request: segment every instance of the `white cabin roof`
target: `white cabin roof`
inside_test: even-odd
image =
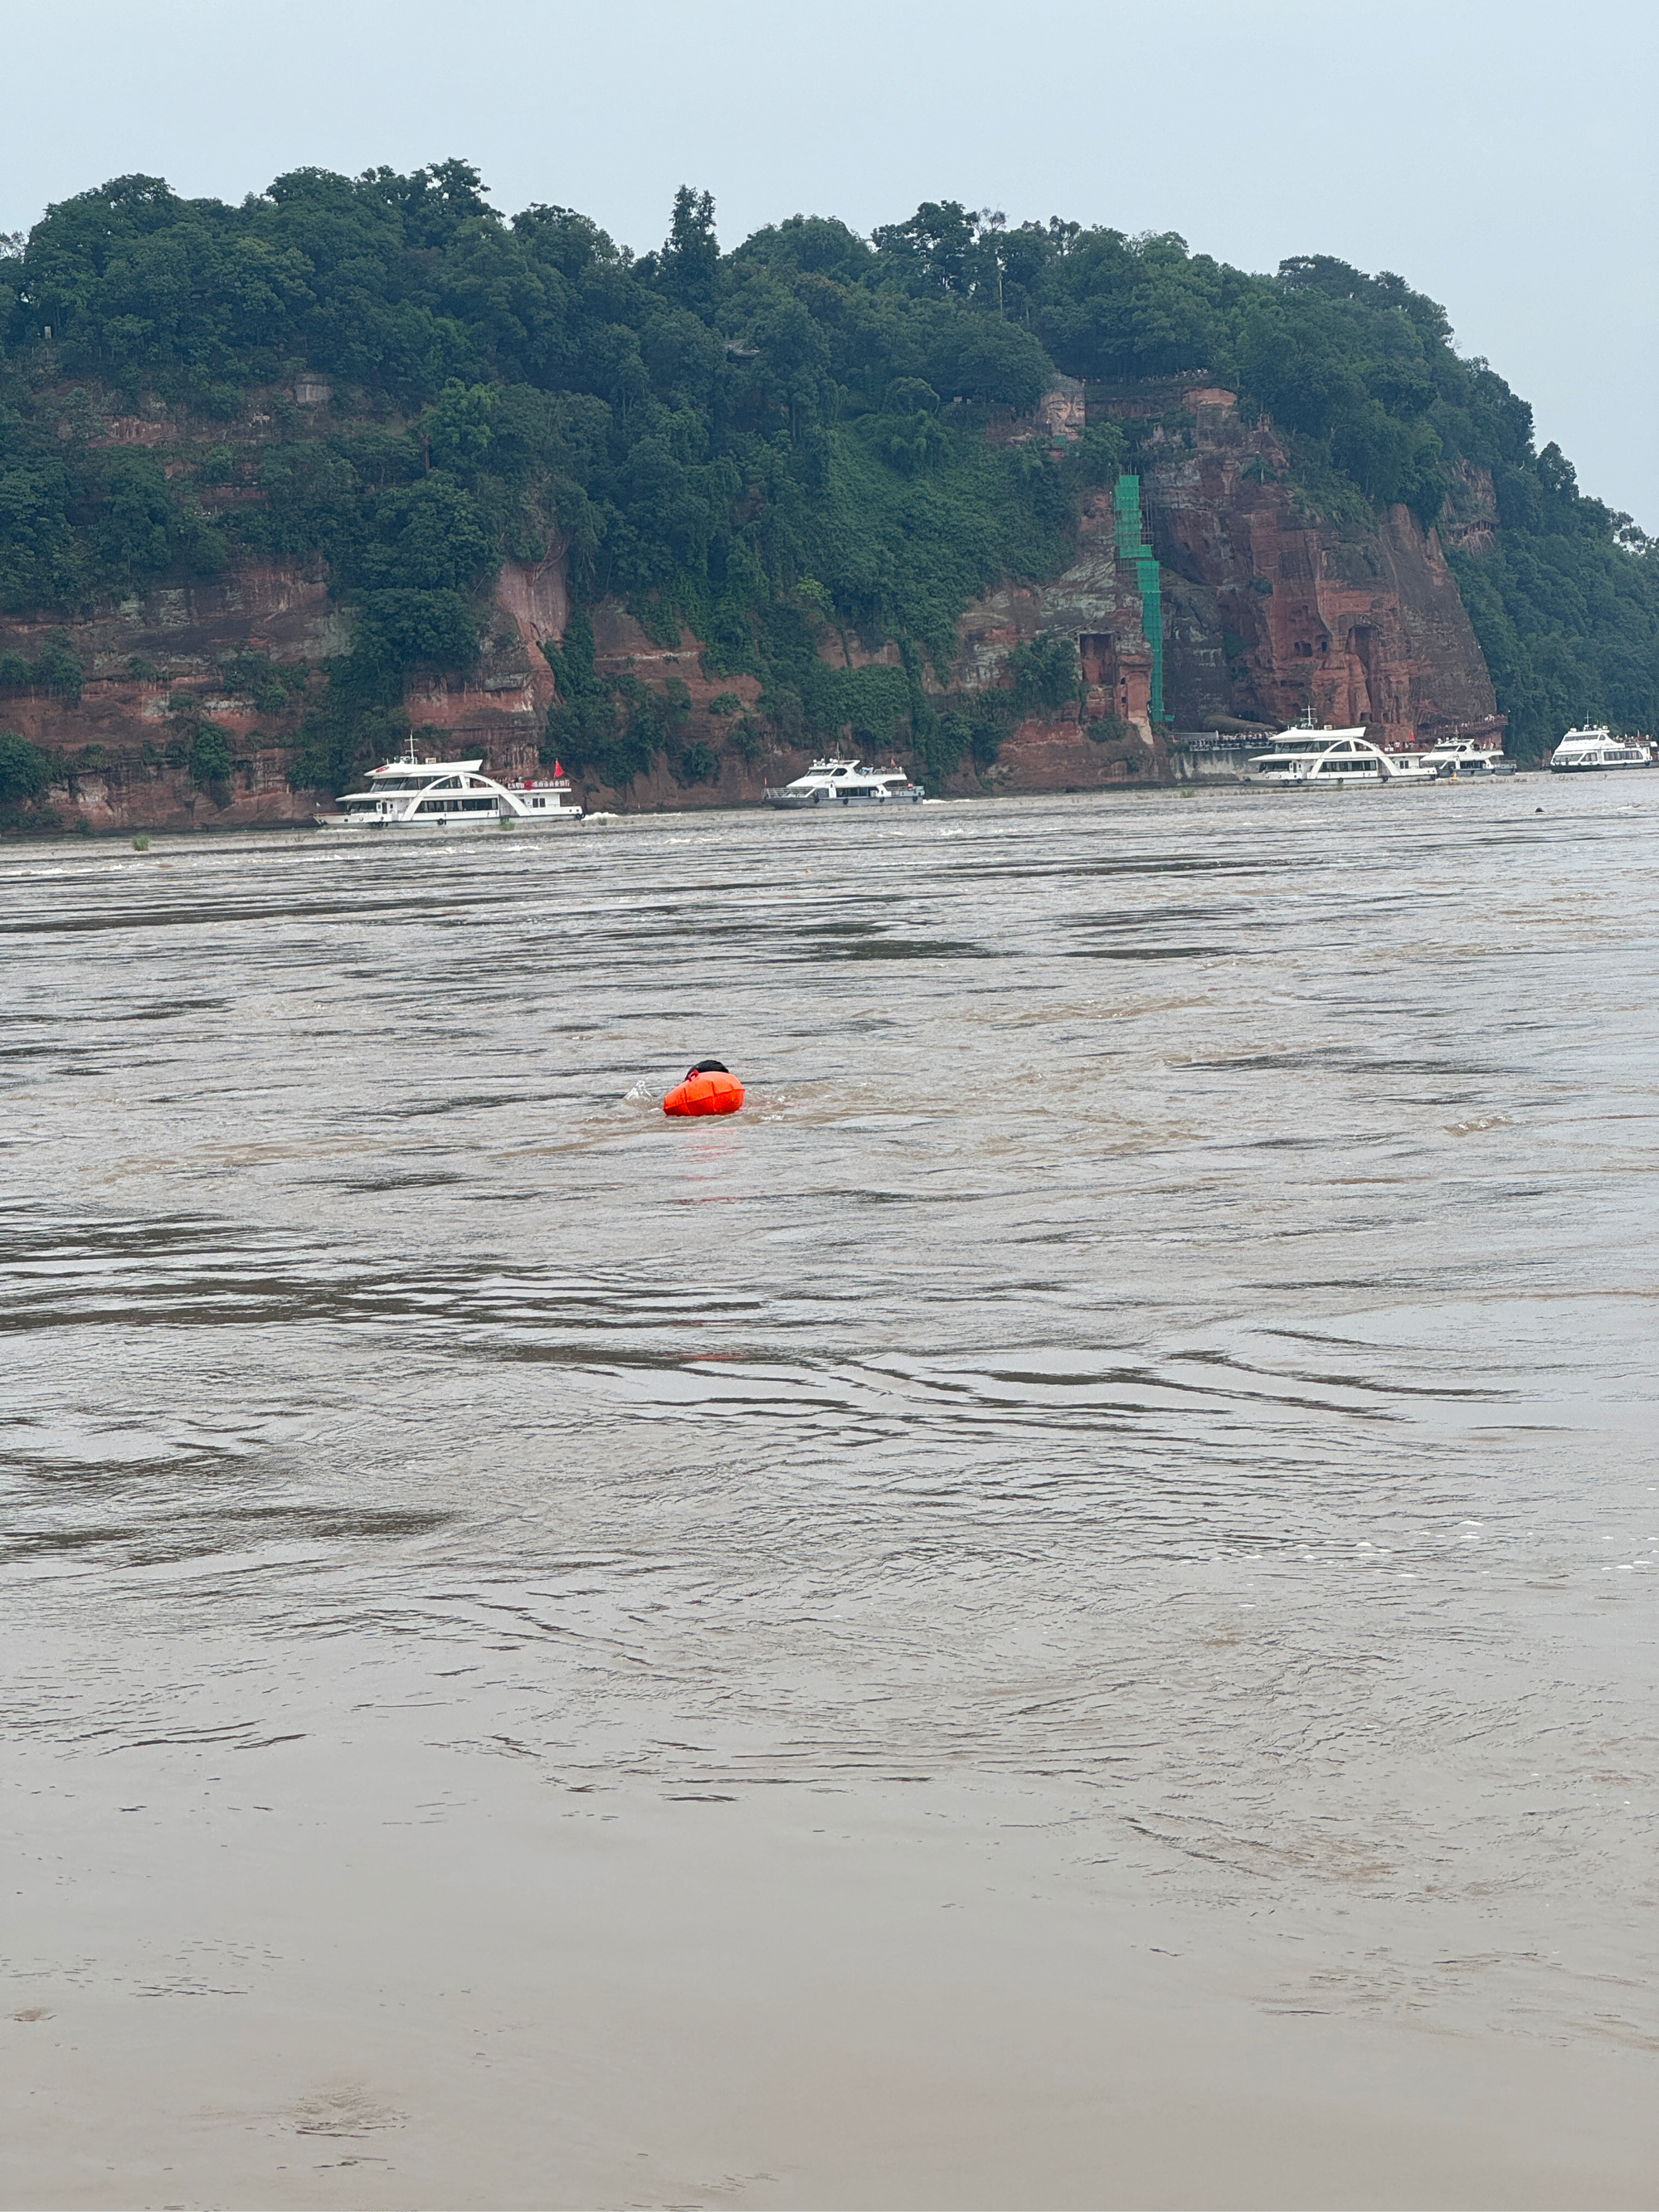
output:
[[[858,758],[844,759],[817,760],[800,776],[793,780],[793,784],[803,784],[819,779],[858,777],[883,781],[907,778],[908,771],[895,763],[883,768],[866,767]]]
[[[412,776],[429,777],[453,774],[477,773],[483,769],[483,757],[459,761],[441,761],[428,758],[418,760],[404,759],[386,763],[370,772],[369,781],[393,776]]]
[[[1335,754],[1349,757],[1382,757],[1382,749],[1365,737],[1363,726],[1352,729],[1311,731],[1298,728],[1282,733],[1269,751],[1252,757],[1258,759],[1283,757],[1301,759],[1316,758]]]

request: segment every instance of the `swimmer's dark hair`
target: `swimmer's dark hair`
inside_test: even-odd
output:
[[[724,1064],[716,1060],[710,1059],[698,1062],[689,1072],[687,1079],[704,1073],[730,1073]]]

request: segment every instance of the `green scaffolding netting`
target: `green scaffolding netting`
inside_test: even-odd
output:
[[[1152,658],[1149,709],[1153,722],[1164,721],[1164,634],[1161,609],[1161,586],[1158,561],[1145,542],[1139,477],[1123,473],[1118,477],[1115,496],[1115,544],[1118,558],[1133,562],[1142,604],[1142,628]]]

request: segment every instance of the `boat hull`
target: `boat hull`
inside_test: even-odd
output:
[[[477,815],[461,817],[402,821],[383,817],[356,820],[346,816],[316,816],[315,825],[325,831],[352,837],[392,836],[397,838],[495,833],[504,828],[514,833],[542,834],[580,829],[585,816],[574,810],[546,816],[509,817]]]
[[[1390,775],[1378,775],[1356,772],[1349,775],[1322,774],[1315,775],[1266,774],[1249,775],[1241,779],[1241,787],[1279,790],[1311,791],[1339,788],[1346,791],[1400,787],[1430,788],[1443,780],[1431,771],[1403,773],[1396,771]]]
[[[827,809],[833,806],[850,807],[872,805],[883,805],[892,803],[922,804],[925,793],[884,793],[863,791],[840,793],[827,791],[799,794],[768,789],[763,795],[766,805],[787,811]]]

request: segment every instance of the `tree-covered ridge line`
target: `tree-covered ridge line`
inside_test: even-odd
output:
[[[1459,559],[1459,579],[1516,737],[1534,748],[1586,713],[1631,727],[1659,724],[1659,571],[1627,519],[1582,495],[1557,448],[1534,453],[1530,410],[1486,364],[1458,358],[1443,310],[1397,277],[1309,255],[1255,276],[1191,252],[1178,237],[1005,221],[940,202],[865,240],[834,219],[793,216],[721,252],[708,195],[680,191],[663,249],[636,258],[572,210],[533,206],[503,220],[470,166],[453,160],[412,173],[295,172],[239,205],[177,198],[161,179],[126,178],[53,208],[0,270],[0,607],[50,618],[157,582],[261,559],[325,559],[332,591],[355,610],[354,646],[308,722],[306,772],[335,777],[394,725],[409,672],[471,666],[489,585],[501,562],[564,551],[579,606],[613,594],[658,629],[684,619],[707,647],[711,670],[753,673],[778,732],[823,739],[835,726],[904,720],[932,768],[996,739],[956,702],[935,702],[963,607],[995,580],[1055,574],[1074,544],[1079,491],[1117,465],[1120,434],[1097,425],[1060,465],[1036,445],[988,446],[987,422],[1032,407],[1058,371],[1092,382],[1205,372],[1270,412],[1309,487],[1375,510],[1402,501],[1426,527],[1474,470],[1491,473],[1500,525],[1497,552]],[[567,665],[556,739],[617,768],[665,742],[662,704],[583,691]],[[101,444],[100,419],[156,396],[188,429],[171,449]],[[848,692],[817,648],[837,630],[901,657]],[[288,395],[303,371],[337,388],[325,429]]]

